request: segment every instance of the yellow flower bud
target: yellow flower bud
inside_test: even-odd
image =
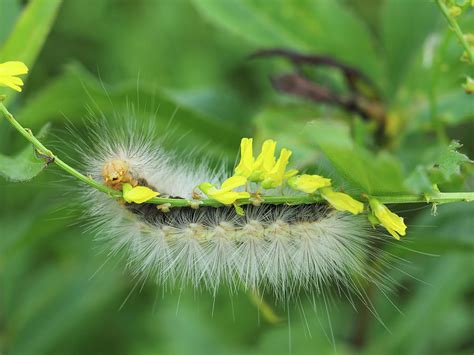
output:
[[[240,162],[235,169],[235,174],[239,176],[248,177],[250,176],[253,170],[254,165],[253,148],[253,138],[242,138],[240,147],[241,149],[241,153]]]
[[[237,192],[232,190],[245,184],[247,181],[246,177],[242,176],[234,176],[224,181],[219,190],[213,185],[207,182],[199,185],[199,189],[205,193],[209,197],[226,205],[233,204],[236,200],[244,198],[249,198],[250,194],[247,192]]]
[[[370,197],[369,202],[372,211],[374,215],[378,220],[380,224],[384,226],[391,235],[398,240],[400,239],[400,235],[402,236],[406,235],[406,226],[404,222],[403,218],[390,211],[386,206],[381,203],[376,199]]]
[[[159,193],[147,187],[143,186],[138,186],[134,187],[128,183],[124,183],[122,187],[123,195],[124,200],[129,203],[135,203],[140,204],[145,202],[159,195]]]
[[[22,89],[21,86],[24,84],[22,80],[16,76],[21,75],[28,73],[28,69],[26,65],[22,62],[18,61],[8,61],[10,62],[0,63],[0,86],[8,87],[17,91],[21,93]]]
[[[249,178],[249,181],[258,182],[263,180],[266,174],[268,174],[275,165],[275,157],[276,141],[270,140],[266,140],[262,146],[261,152],[255,161],[252,173]]]
[[[292,152],[284,148],[281,151],[280,156],[278,160],[270,172],[266,174],[265,178],[262,183],[262,188],[268,189],[275,188],[282,185],[283,181],[285,178],[286,168],[289,161],[290,155],[291,157]]]
[[[320,190],[323,198],[328,201],[331,206],[340,211],[347,211],[355,215],[360,213],[363,211],[364,207],[363,203],[354,199],[350,196],[344,193],[339,192],[335,192],[331,187],[325,187]]]
[[[292,188],[310,194],[321,188],[331,186],[331,180],[318,175],[312,175],[302,174],[304,175],[295,176],[291,177],[288,181],[288,185]]]

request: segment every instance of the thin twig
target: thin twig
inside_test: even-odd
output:
[[[436,0],[437,4],[440,9],[449,23],[452,29],[460,42],[463,46],[467,54],[468,59],[472,65],[474,63],[474,49],[471,48],[464,35],[456,19],[450,14],[449,10],[443,1],[444,0]]]

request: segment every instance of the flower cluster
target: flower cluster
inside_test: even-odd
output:
[[[257,157],[253,154],[253,138],[242,138],[240,148],[240,160],[234,171],[234,175],[222,183],[220,188],[208,182],[202,183],[197,187],[209,197],[225,205],[233,205],[237,208],[242,199],[248,199],[253,195],[259,203],[266,200],[261,195],[261,189],[267,190],[287,186],[294,190],[308,194],[318,196],[325,200],[336,210],[349,212],[353,214],[361,214],[364,209],[364,204],[347,194],[333,190],[331,179],[318,175],[298,174],[298,170],[293,169],[287,170],[287,166],[292,152],[285,148],[281,149],[278,159],[276,159],[276,142],[272,140],[265,140]],[[370,211],[369,218],[373,224],[379,224],[385,227],[390,234],[397,239],[406,234],[406,227],[402,218],[393,213],[384,205],[374,198],[369,198]],[[255,183],[259,188],[252,195],[249,191],[249,183]],[[245,186],[245,191],[236,191],[234,190]]]
[[[235,188],[254,183],[259,186],[258,192],[262,189],[274,189],[286,185],[295,190],[310,194],[318,193],[336,209],[343,211],[348,211],[354,214],[362,213],[364,206],[362,203],[343,193],[334,191],[331,187],[331,180],[318,175],[307,175],[309,174],[297,175],[299,170],[293,169],[287,170],[287,168],[292,152],[285,148],[281,149],[278,159],[276,157],[276,142],[273,140],[267,140],[263,142],[259,155],[255,157],[253,151],[253,138],[243,138],[241,141],[240,151],[241,151],[239,164],[235,167],[234,176],[225,181],[220,189],[209,183],[203,183],[199,187],[207,196],[220,202],[227,205],[234,204],[237,200],[251,197],[249,192],[239,192],[233,191]]]

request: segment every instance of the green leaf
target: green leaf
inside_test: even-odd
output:
[[[33,146],[29,144],[15,156],[12,157],[0,154],[0,174],[8,180],[17,181],[23,181],[30,180],[36,176],[46,167],[46,163],[37,157]],[[37,137],[40,138],[45,136],[49,128],[49,125],[45,125],[40,131]]]
[[[23,11],[7,41],[0,49],[0,62],[15,60],[24,62],[31,70],[34,65],[38,55],[50,31],[62,0],[31,0]],[[9,93],[6,102],[13,97],[14,93]]]
[[[269,1],[263,0],[194,0],[195,6],[207,17],[218,26],[228,30],[244,38],[259,47],[284,47],[313,53],[330,55],[359,68],[374,79],[379,78],[381,69],[370,32],[360,20],[338,2],[327,0],[314,1],[308,0],[295,2],[282,0]]]
[[[381,23],[382,29],[382,42],[386,53],[388,85],[386,92],[386,96],[390,99],[394,97],[396,92],[403,81],[405,76],[408,72],[416,56],[420,51],[424,42],[429,34],[435,29],[440,17],[439,12],[435,4],[429,1],[421,0],[387,0],[382,11]]]
[[[0,43],[2,43],[10,31],[16,19],[20,12],[20,5],[18,0],[4,0],[0,2]]]
[[[461,153],[456,150],[462,146],[458,141],[453,141],[447,148],[447,149],[440,157],[437,163],[433,169],[439,172],[446,181],[449,181],[453,175],[459,175],[461,171],[460,168],[463,163],[468,162],[472,162],[466,155]]]

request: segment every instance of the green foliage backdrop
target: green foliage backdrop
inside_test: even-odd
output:
[[[303,170],[326,173],[352,193],[432,192],[434,181],[442,191],[473,191],[474,171],[466,156],[474,157],[474,100],[461,89],[467,75],[474,76],[473,67],[459,60],[463,50],[434,2],[423,0],[295,0],[63,0],[0,0],[0,61],[23,60],[31,69],[22,95],[8,94],[8,107],[25,127],[48,134],[46,141],[64,152],[73,166],[76,156],[71,147],[57,144],[54,135],[63,136],[69,123],[81,131],[91,111],[109,117],[116,113],[133,112],[141,120],[153,120],[169,138],[164,143],[177,150],[195,149],[232,163],[241,137],[272,138],[293,150],[295,163]],[[441,205],[435,217],[429,204],[398,206],[398,211],[408,222],[409,232],[400,249],[388,244],[388,250],[409,262],[389,272],[399,283],[387,297],[378,291],[370,295],[383,323],[359,306],[356,312],[345,298],[334,298],[328,310],[323,299],[293,301],[284,307],[267,300],[272,310],[259,309],[248,294],[231,295],[224,289],[214,298],[207,293],[189,290],[165,291],[151,281],[141,282],[124,269],[124,263],[102,251],[79,222],[81,211],[72,197],[74,184],[51,166],[31,181],[15,184],[11,180],[29,180],[43,168],[32,157],[32,151],[4,120],[0,120],[0,176],[0,227],[0,352],[8,354],[335,354],[469,354],[474,351],[473,276],[473,204]],[[373,83],[368,92],[375,91],[385,112],[383,142],[377,141],[377,122],[347,111],[274,91],[268,78],[295,69],[283,58],[247,58],[255,51],[274,47],[286,48],[301,53],[327,55],[361,71]],[[336,88],[344,87],[344,81],[333,69],[308,67],[308,76]],[[457,19],[465,32],[474,32],[474,12],[471,7]],[[355,340],[358,330],[364,329],[362,345]],[[268,311],[281,320],[272,323]],[[459,140],[464,146],[453,145],[450,141]]]

